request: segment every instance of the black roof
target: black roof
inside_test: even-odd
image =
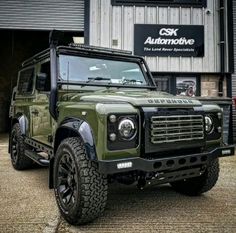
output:
[[[122,50],[116,49],[112,49],[104,47],[100,47],[87,45],[77,44],[72,43],[67,46],[57,46],[58,51],[59,50],[72,51],[91,53],[102,54],[106,55],[110,55],[123,56],[131,58],[138,58],[140,59],[142,57],[134,56],[133,56],[131,51]],[[50,48],[49,50],[49,48],[45,50],[44,50],[39,53],[36,54],[30,58],[26,60],[22,63],[22,67],[27,67],[25,66],[31,65],[42,59],[49,57]]]

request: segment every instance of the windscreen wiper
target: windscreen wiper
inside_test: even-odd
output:
[[[88,77],[88,80],[85,82],[88,83],[94,81],[109,81],[112,79],[108,78],[101,77],[97,76],[99,77]]]
[[[142,84],[143,82],[144,81],[133,79],[122,79],[122,83],[123,85],[133,83],[135,84],[138,83]]]

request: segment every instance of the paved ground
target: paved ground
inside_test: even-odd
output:
[[[7,136],[0,136],[0,233],[11,232],[38,232],[51,233],[56,232],[89,233],[100,232],[104,233],[109,232],[192,232],[202,232],[236,233],[236,157],[221,159],[221,175],[217,186],[210,192],[200,197],[191,198],[177,194],[167,185],[157,187],[153,186],[148,187],[142,191],[138,191],[134,186],[129,187],[120,185],[112,185],[110,189],[108,202],[106,210],[103,216],[93,223],[89,225],[81,227],[74,227],[69,225],[63,220],[59,216],[54,198],[53,191],[48,189],[48,173],[47,169],[37,169],[20,172],[13,170],[7,151]]]

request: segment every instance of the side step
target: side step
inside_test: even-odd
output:
[[[35,152],[28,150],[26,150],[25,153],[25,155],[34,161],[38,164],[42,166],[49,166],[49,160],[46,159],[42,156]]]

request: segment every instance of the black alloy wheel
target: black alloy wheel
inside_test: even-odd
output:
[[[59,162],[59,165],[57,173],[58,178],[57,181],[57,185],[60,201],[62,204],[64,209],[68,209],[75,205],[75,201],[78,197],[78,175],[77,171],[75,167],[75,162],[74,164],[73,159],[69,153],[65,153],[61,158]]]

